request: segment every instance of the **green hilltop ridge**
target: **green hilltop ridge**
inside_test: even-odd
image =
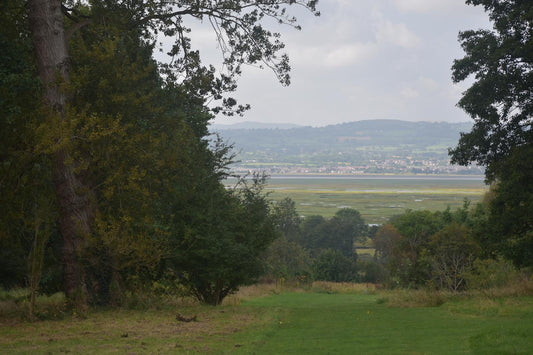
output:
[[[449,165],[448,148],[456,146],[461,132],[467,132],[471,129],[472,123],[424,122],[412,122],[397,120],[364,120],[320,127],[266,128],[242,128],[227,126],[223,129],[214,129],[224,140],[234,144],[238,162],[234,164],[234,169],[239,172],[254,170],[265,170],[271,174],[295,174],[318,173],[343,174],[483,174],[482,168],[474,167],[459,167]],[[253,125],[249,127],[262,127]]]

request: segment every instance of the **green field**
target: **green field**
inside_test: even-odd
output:
[[[161,305],[142,310],[97,310],[89,313],[86,317],[66,316],[59,320],[31,322],[0,318],[0,354],[59,354],[64,353],[87,354],[192,354],[441,354],[530,354],[533,347],[533,298],[529,296],[495,296],[479,295],[471,297],[442,295],[426,291],[378,291],[366,285],[321,283],[317,285],[313,284],[308,290],[282,288],[272,285],[251,286],[232,296],[220,307],[205,306],[184,302],[173,305]],[[197,322],[186,323],[176,320],[176,313],[187,315],[197,315]],[[404,299],[416,302],[417,306],[405,303]]]
[[[483,177],[433,177],[401,176],[363,176],[355,177],[333,176],[281,176],[269,178],[266,190],[274,201],[289,197],[295,201],[298,212],[305,216],[317,214],[328,217],[333,216],[339,208],[348,207],[358,210],[368,223],[381,224],[393,215],[402,214],[406,209],[417,210],[422,210],[426,209],[431,211],[444,210],[449,205],[452,210],[462,206],[465,198],[474,203],[480,201],[483,195],[489,188],[483,183]]]
[[[266,354],[454,354],[463,353],[486,354],[530,354],[533,347],[533,318],[531,299],[514,304],[494,304],[485,309],[480,309],[472,304],[465,307],[465,303],[450,303],[439,307],[393,308],[379,302],[380,296],[372,295],[298,293],[288,293],[277,296],[255,300],[245,303],[246,307],[272,310],[276,315],[274,323],[258,331],[253,331],[246,337],[252,341],[241,348],[243,353]]]

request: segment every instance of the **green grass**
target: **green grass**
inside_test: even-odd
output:
[[[495,313],[491,310],[471,314],[472,304],[462,308],[445,305],[440,307],[392,308],[379,301],[379,295],[368,295],[313,293],[287,293],[279,295],[245,302],[244,307],[268,310],[273,314],[272,322],[259,331],[255,330],[246,334],[247,343],[243,344],[238,350],[243,353],[266,354],[453,354],[463,353],[484,354],[530,354],[533,347],[533,322],[531,298],[521,300],[522,312]]]
[[[530,291],[494,293],[489,297],[482,294],[458,295],[421,291],[385,291],[361,284],[315,282],[308,290],[281,288],[275,285],[261,285],[244,288],[237,295],[229,297],[222,307],[201,306],[186,300],[164,309],[134,310],[93,310],[84,318],[68,315],[60,320],[50,320],[31,323],[10,318],[0,318],[0,353],[11,354],[81,353],[86,354],[134,353],[139,354],[157,353],[172,354],[206,353],[213,354],[452,354],[530,354],[533,347],[533,298]],[[198,315],[198,322],[183,323],[176,320],[177,313],[187,316]]]

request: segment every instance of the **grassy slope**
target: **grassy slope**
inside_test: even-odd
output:
[[[367,294],[363,291],[347,294],[327,294],[322,287],[321,292],[294,292],[260,297],[243,295],[229,299],[228,306],[212,307],[183,304],[171,310],[128,311],[112,310],[91,313],[86,320],[68,316],[62,320],[31,323],[0,320],[0,353],[18,354],[49,353],[75,353],[94,354],[117,353],[154,353],[177,354],[189,353],[322,354],[428,354],[468,353],[489,354],[529,354],[533,346],[533,297],[488,299],[483,297],[449,302],[437,307],[404,308],[387,306],[385,299],[398,298],[397,292],[391,293],[380,291],[378,295]],[[175,320],[176,311],[186,315],[198,314],[198,322],[184,323]],[[241,299],[249,299],[241,304]]]
[[[378,296],[367,295],[319,294],[299,294],[291,293],[268,298],[254,300],[245,304],[249,307],[266,308],[276,313],[278,319],[253,337],[253,333],[247,337],[254,340],[239,349],[244,353],[271,354],[309,354],[320,353],[343,354],[377,354],[406,353],[410,354],[487,353],[507,353],[528,354],[533,348],[533,316],[531,300],[524,300],[520,307],[513,305],[507,305],[508,312],[497,312],[498,305],[486,310],[479,310],[473,305],[464,306],[451,304],[433,308],[391,308],[377,302]]]

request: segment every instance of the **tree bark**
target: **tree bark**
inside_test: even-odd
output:
[[[58,150],[52,157],[53,180],[59,214],[58,227],[63,239],[64,283],[66,295],[71,301],[75,301],[77,306],[86,302],[86,293],[85,276],[79,257],[87,236],[91,234],[91,227],[94,216],[93,202],[90,198],[90,189],[84,184],[80,175],[75,172],[76,162],[72,160],[71,155],[65,148]],[[63,14],[61,10],[61,0],[29,0],[29,18],[39,75],[44,85],[44,102],[51,112],[64,120],[68,97],[64,89],[65,85],[70,81],[69,70],[69,59]],[[70,140],[72,137],[57,137],[63,140]]]

